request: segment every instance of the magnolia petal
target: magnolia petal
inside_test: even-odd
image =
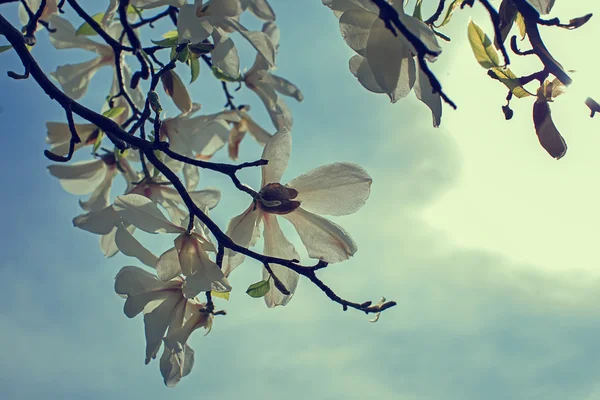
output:
[[[352,9],[343,13],[339,21],[341,34],[348,46],[362,56],[366,56],[366,47],[372,25],[378,17],[377,15],[361,9]]]
[[[179,42],[180,43],[190,42],[188,43],[196,44],[201,42],[209,37],[213,30],[212,26],[206,19],[197,17],[196,12],[196,5],[186,4],[181,6],[178,16],[177,27]]]
[[[357,245],[347,232],[340,226],[322,217],[304,210],[300,207],[293,212],[282,216],[293,224],[307,250],[310,257],[322,260],[332,264],[346,260],[357,252]]]
[[[69,144],[71,137],[71,133],[67,123],[55,122],[46,122],[47,133],[46,142],[51,146],[50,151],[58,155],[64,156],[68,154]],[[92,143],[88,143],[88,141],[95,140],[95,134],[97,131],[97,127],[92,124],[75,124],[75,128],[79,137],[82,142],[75,145],[75,150]]]
[[[179,263],[179,258],[177,250],[175,247],[173,247],[164,252],[159,258],[156,263],[157,277],[162,281],[168,281],[180,275],[181,273],[181,267]]]
[[[172,293],[159,292],[159,298],[153,301],[159,304],[149,312],[145,312],[144,316],[146,343],[146,365],[150,360],[155,358],[158,351],[163,340],[164,335],[170,322],[172,314],[179,303],[184,300],[180,292],[170,292]]]
[[[229,37],[227,39],[219,41],[212,52],[212,57],[213,65],[219,68],[227,76],[234,78],[238,78],[240,73],[240,61],[238,53],[234,43]]]
[[[74,226],[92,233],[102,235],[106,235],[110,233],[120,220],[119,216],[112,206],[109,206],[104,209],[87,213],[77,216],[73,219],[73,224]]]
[[[280,31],[277,25],[273,22],[265,22],[261,30],[264,33],[271,39],[271,41],[277,50],[279,46],[280,40]]]
[[[322,0],[323,4],[331,9],[337,15],[352,9],[357,9],[370,11],[371,13],[378,14],[379,11],[376,5],[375,5],[369,1],[359,0]]]
[[[151,0],[130,0],[130,4],[138,8],[143,9],[149,9],[167,6],[181,7],[186,4],[187,4],[187,0],[155,0],[157,1]]]
[[[110,258],[120,251],[116,244],[115,239],[116,234],[117,230],[117,227],[113,227],[113,229],[107,234],[101,236],[99,241],[101,250],[103,254],[106,258]]]
[[[186,344],[182,347],[171,348],[165,342],[163,352],[160,361],[160,370],[163,377],[164,383],[167,387],[173,387],[177,385],[182,378],[190,373],[194,363],[194,350]]]
[[[417,98],[422,102],[429,107],[432,113],[433,123],[433,127],[439,127],[441,122],[442,110],[441,98],[439,93],[433,93],[433,89],[426,74],[419,68],[419,72],[417,75],[414,87],[414,91]]]
[[[273,136],[266,145],[263,151],[261,158],[269,161],[268,164],[262,166],[262,180],[261,187],[269,183],[276,183],[280,182],[282,175],[287,168],[289,159],[291,154],[292,138],[288,129],[282,129]]]
[[[199,171],[198,167],[186,163],[183,167],[183,172],[186,188],[186,190],[190,191],[194,190],[197,186],[200,180]]]
[[[265,146],[272,137],[273,135],[265,130],[260,126],[247,114],[244,118],[246,122],[248,132],[260,145]]]
[[[294,259],[299,260],[299,256],[294,247],[286,238],[281,230],[276,216],[271,214],[264,214],[264,254],[270,256],[286,259]],[[275,264],[270,264],[270,267],[275,275],[290,293],[290,295],[285,295],[280,291],[276,287],[271,280],[270,289],[264,297],[266,305],[271,308],[279,305],[284,306],[290,301],[296,289],[299,278],[299,274],[288,268]],[[270,274],[263,266],[263,271],[262,276],[263,280],[268,280]]]
[[[551,9],[553,8],[555,1],[556,0],[526,0],[529,4],[535,8],[540,14],[544,15],[550,13]]]
[[[115,243],[120,251],[125,255],[136,258],[144,264],[154,269],[159,258],[147,249],[121,224],[117,228],[115,236]]]
[[[393,103],[405,97],[409,94],[413,87],[416,81],[416,68],[414,59],[411,57],[406,57],[401,60],[400,66],[400,74],[397,86],[393,93],[387,93]]]
[[[119,171],[115,168],[107,170],[104,178],[96,188],[93,192],[90,197],[87,201],[78,201],[82,209],[89,212],[99,210],[105,208],[110,205],[110,193],[114,177]]]
[[[58,164],[51,165],[47,167],[51,175],[59,179],[61,186],[69,193],[77,195],[83,195],[91,192],[104,180],[107,173],[107,169],[106,165],[102,159],[98,159],[88,161],[78,162],[70,165]]]
[[[267,21],[275,21],[276,18],[275,13],[272,8],[266,0],[248,0],[248,9],[252,14],[261,19]]]
[[[76,34],[76,30],[72,24],[67,19],[55,14],[50,17],[49,26],[49,35],[50,41],[56,49],[78,48],[96,52],[98,53],[103,52],[107,47],[110,52],[110,47],[101,44],[90,39],[86,36]]]
[[[299,88],[287,80],[283,78],[273,74],[266,74],[262,81],[269,85],[270,85],[274,90],[286,96],[292,97],[300,102],[303,101],[304,97]]]
[[[115,200],[114,206],[115,210],[121,218],[146,232],[153,233],[180,233],[186,229],[177,226],[170,222],[152,201],[148,198],[144,196],[136,194],[129,194],[120,196]]]
[[[101,57],[97,57],[89,61],[77,64],[70,64],[59,66],[55,72],[50,75],[58,81],[66,95],[76,100],[81,98],[86,94],[91,79],[98,69],[106,64]]]
[[[115,278],[115,292],[120,295],[135,296],[145,293],[163,290],[172,286],[172,284],[166,284],[158,280],[155,275],[146,271],[141,268],[133,266],[126,266],[119,271]]]
[[[339,216],[353,213],[361,208],[369,197],[372,179],[365,169],[357,164],[340,162],[323,166],[312,170],[294,179],[285,186],[298,190],[298,195],[294,200],[300,201],[303,209],[319,214]]]
[[[258,223],[262,213],[254,206],[253,202],[243,213],[231,219],[228,226],[227,235],[238,245],[247,248],[255,244],[260,235],[258,228]],[[243,254],[226,249],[225,251],[222,270],[227,277],[236,267],[242,263],[245,257]]]
[[[275,46],[267,34],[263,32],[248,31],[244,26],[234,19],[228,17],[224,20],[226,25],[240,33],[257,51],[265,60],[270,66],[274,66],[275,62],[276,50]]]
[[[183,293],[186,298],[193,298],[201,292],[204,292],[213,290],[219,292],[230,292],[232,288],[227,279],[218,265],[208,258],[205,252],[198,252],[200,265],[197,269],[195,273],[187,277],[183,285]]]
[[[191,143],[190,148],[199,155],[206,157],[211,157],[226,144],[229,133],[229,128],[227,122],[223,120],[212,120],[202,127],[202,130],[191,137]]]
[[[369,91],[376,93],[386,93],[377,82],[375,79],[373,72],[366,58],[360,55],[354,55],[349,61],[349,68],[352,74],[357,78],[359,82],[363,87]]]
[[[422,43],[435,55],[426,55],[425,57],[430,61],[435,61],[437,55],[441,54],[442,50],[437,41],[437,37],[433,32],[430,27],[418,19],[408,15],[403,10],[401,1],[396,2],[396,7],[399,12],[399,18],[412,34],[419,38]],[[402,36],[401,38],[410,49],[412,54],[417,54],[417,52],[412,45],[409,40]]]
[[[189,194],[195,204],[201,207],[206,207],[209,209],[213,209],[219,202],[221,197],[221,193],[219,189],[215,188],[207,188],[202,190],[191,192]]]

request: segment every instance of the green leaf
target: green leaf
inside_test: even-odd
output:
[[[449,23],[455,10],[462,4],[463,0],[454,0],[447,9],[446,14],[443,20],[440,25],[437,26],[437,28],[440,28],[444,26]]]
[[[479,64],[483,67],[487,69],[500,66],[499,57],[489,37],[471,20],[468,27],[468,38],[474,54]]]
[[[168,47],[176,47],[179,39],[177,35],[174,37],[168,38],[161,40],[156,41],[152,40],[150,41],[156,45],[167,48]]]
[[[176,30],[172,30],[163,34],[162,37],[166,39],[175,38],[173,37],[178,38],[178,31]]]
[[[422,0],[417,0],[414,8],[413,17],[421,21],[423,21],[421,8],[422,6]]]
[[[491,77],[500,81],[518,98],[522,98],[527,97],[533,95],[523,88],[518,78],[509,68],[494,67],[489,70],[488,73]]]
[[[198,77],[200,72],[200,64],[199,59],[194,57],[189,57],[190,62],[191,78],[190,84],[194,82]]]
[[[94,143],[92,153],[94,155],[101,146],[102,141],[104,137],[104,132],[101,130],[99,130],[98,135],[96,138],[96,140]]]
[[[0,46],[0,53],[2,53],[11,49],[13,47],[10,45],[2,45],[4,46]]]
[[[270,286],[269,281],[262,280],[262,281],[253,284],[249,286],[246,292],[248,295],[254,298],[260,298],[267,294],[268,290],[269,292]]]
[[[171,48],[170,55],[170,60],[172,60],[176,58],[177,57],[177,53],[176,48],[175,46]]]
[[[85,22],[77,29],[76,34],[78,36],[90,36],[97,35],[96,31],[86,22]],[[92,16],[92,19],[98,23],[100,23],[105,13],[99,13]]]
[[[125,107],[114,107],[104,112],[102,115],[108,118],[114,119],[115,118],[122,114],[126,109]]]
[[[177,58],[179,62],[185,63],[188,59],[190,51],[189,50],[188,46],[186,45],[182,50],[177,53]]]
[[[223,71],[217,67],[213,65],[211,69],[213,73],[216,78],[222,81],[229,82],[238,82],[242,80],[243,79],[241,76],[237,78],[234,78],[227,75],[223,73]]]
[[[221,292],[211,291],[211,292],[212,297],[223,298],[221,299],[229,300],[230,296],[230,292]]]
[[[136,15],[140,14],[145,10],[136,7],[130,4],[129,4],[126,10],[127,15],[128,14],[132,14]]]

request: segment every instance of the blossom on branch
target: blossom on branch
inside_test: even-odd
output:
[[[167,282],[160,281],[154,275],[134,266],[126,266],[120,270],[115,279],[115,293],[126,297],[124,312],[127,317],[132,318],[142,312],[144,317],[146,344],[146,364],[156,357],[161,345],[164,341],[163,353],[160,359],[160,368],[165,384],[170,387],[175,386],[182,378],[190,373],[194,363],[194,351],[187,343],[190,336],[195,329],[204,328],[209,332],[212,326],[213,316],[207,309],[205,303],[201,303],[195,298],[187,298],[183,295],[182,286],[184,281],[180,278],[175,278]]]
[[[407,96],[413,88],[416,96],[432,110],[433,126],[439,126],[442,112],[440,95],[434,92],[427,76],[414,62],[418,53],[413,44],[396,28],[396,37],[379,16],[379,8],[369,0],[323,0],[323,4],[332,9],[339,20],[341,34],[346,42],[357,54],[350,59],[349,66],[352,73],[367,90],[376,93],[386,93],[393,103]],[[412,34],[418,38],[433,55],[424,56],[429,61],[434,61],[441,51],[435,35],[431,29],[421,21],[405,13],[403,0],[393,0],[392,5],[398,13],[399,20]]]
[[[275,216],[280,216],[291,222],[308,252],[309,257],[332,263],[344,261],[357,252],[357,244],[342,227],[317,214],[338,216],[352,214],[361,208],[369,197],[372,180],[369,174],[359,165],[351,163],[335,163],[314,169],[294,179],[286,185],[279,183],[288,163],[291,151],[291,136],[288,130],[284,129],[275,134],[265,147],[261,158],[270,162],[262,167],[262,188],[257,199],[242,213],[231,220],[226,234],[237,244],[244,247],[254,246],[259,236],[259,225],[263,223],[264,247],[264,254],[285,259],[300,259],[294,247],[285,237]],[[292,270],[278,265],[271,265],[273,272],[291,294],[285,295],[272,285],[264,299],[269,307],[287,304],[295,291],[298,281],[298,274]],[[226,249],[223,270],[227,276],[244,261],[244,255]],[[269,272],[263,268],[263,280],[269,279]]]

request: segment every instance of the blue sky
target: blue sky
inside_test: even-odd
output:
[[[72,228],[71,219],[80,212],[76,197],[66,193],[45,169],[45,121],[64,120],[63,110],[48,99],[32,80],[14,81],[0,73],[0,119],[5,146],[1,161],[5,230],[1,240],[0,337],[5,345],[0,362],[0,397],[9,399],[132,398],[271,398],[446,400],[513,399],[600,400],[599,321],[600,280],[597,242],[598,210],[598,119],[590,119],[578,96],[599,96],[595,69],[599,58],[588,49],[599,30],[594,19],[578,32],[544,30],[548,44],[567,69],[577,69],[572,93],[552,104],[555,121],[570,146],[566,158],[555,162],[538,145],[531,121],[531,102],[514,103],[515,117],[510,123],[503,120],[504,89],[490,80],[474,60],[465,37],[468,14],[491,33],[481,9],[460,13],[447,29],[453,40],[434,67],[448,94],[460,105],[457,112],[445,107],[441,129],[432,129],[429,111],[412,96],[391,105],[386,97],[366,92],[348,71],[347,63],[352,54],[339,35],[337,20],[318,0],[307,2],[273,2],[282,34],[277,73],[296,83],[306,96],[303,104],[288,100],[294,116],[294,146],[286,181],[314,167],[337,161],[359,162],[373,175],[372,197],[357,214],[335,219],[352,234],[360,249],[353,259],[325,270],[320,276],[343,297],[357,301],[378,300],[382,295],[399,303],[374,325],[361,312],[344,312],[304,280],[287,307],[272,309],[244,294],[245,288],[260,278],[260,266],[248,261],[231,276],[234,290],[230,301],[219,303],[229,314],[217,319],[208,337],[196,332],[190,343],[197,353],[193,372],[174,389],[164,388],[156,360],[145,367],[142,318],[128,320],[122,312],[123,300],[113,293],[114,274],[123,266],[137,263],[121,255],[105,260],[98,248],[98,237]],[[223,178],[202,170],[200,187],[219,186],[224,198],[212,215],[222,227],[250,201]],[[87,60],[88,53],[54,50],[42,33],[33,53],[48,72],[63,63]],[[191,93],[207,113],[220,110],[224,98],[205,68]],[[556,13],[565,19],[599,10],[594,1],[557,2]],[[99,108],[110,76],[108,68],[95,76],[85,103]],[[251,92],[236,92],[236,103],[253,105],[253,116],[267,128],[269,119]],[[261,148],[246,139],[241,151],[241,161],[258,159]],[[14,54],[0,54],[2,70],[21,70]],[[243,65],[250,66],[254,56],[237,36]],[[153,237],[155,254],[170,246],[172,237]],[[260,171],[245,171],[243,180],[257,188]],[[16,7],[2,6],[1,13],[16,21]]]

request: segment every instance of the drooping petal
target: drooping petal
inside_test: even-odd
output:
[[[354,255],[357,250],[357,245],[347,232],[340,226],[322,217],[304,210],[300,207],[293,212],[282,216],[289,220],[294,226],[307,250],[310,257],[322,260],[331,263],[335,263],[343,261]]]
[[[114,177],[115,177],[118,172],[119,171],[115,168],[107,170],[104,179],[100,182],[93,192],[88,200],[84,201],[80,200],[79,203],[82,209],[89,212],[98,210],[102,209],[106,207],[110,204],[110,193]]]
[[[199,170],[196,166],[186,163],[183,167],[183,172],[186,188],[189,191],[193,191],[197,187],[200,178],[199,174]]]
[[[263,82],[269,85],[276,91],[286,96],[292,97],[298,101],[303,101],[304,97],[303,95],[296,85],[283,78],[273,74],[266,74],[263,79]]]
[[[567,148],[566,142],[556,127],[552,119],[550,106],[548,102],[544,100],[539,99],[534,103],[533,110],[533,119],[536,132],[540,143],[545,150],[555,159],[560,159],[566,154]]]
[[[173,387],[177,385],[182,378],[190,373],[194,363],[194,350],[186,344],[182,347],[178,344],[173,348],[166,343],[164,343],[163,353],[160,359],[160,370],[163,377],[164,383],[167,387]]]
[[[354,213],[364,205],[369,196],[372,180],[371,176],[359,164],[340,162],[323,166],[312,170],[294,179],[286,185],[298,191],[296,200],[301,202],[301,208],[319,214],[339,216]]]
[[[433,126],[438,128],[441,122],[442,108],[440,93],[433,93],[433,89],[430,83],[429,78],[424,74],[420,68],[419,69],[414,87],[415,94],[419,100],[429,107],[432,113]]]
[[[289,159],[291,154],[292,138],[288,129],[282,129],[273,136],[266,145],[263,151],[261,158],[269,161],[268,164],[262,166],[262,180],[261,187],[269,183],[276,183],[280,182],[282,175],[287,168]]]
[[[66,156],[68,153],[70,144],[71,134],[68,124],[60,122],[46,122],[47,133],[46,142],[51,146],[50,149],[51,152],[60,156]],[[92,124],[75,124],[75,128],[81,141],[80,143],[75,144],[74,152],[87,145],[91,145],[95,142],[97,135],[97,127]]]
[[[115,210],[121,218],[146,232],[153,233],[180,233],[186,229],[177,226],[170,222],[152,201],[148,198],[144,196],[136,194],[127,194],[129,195],[119,196],[115,201],[114,206]]]
[[[258,228],[258,222],[261,217],[261,213],[252,203],[243,213],[231,219],[227,230],[227,234],[237,245],[248,248],[256,243],[260,235]],[[243,262],[245,255],[226,249],[223,262],[223,271],[226,277],[239,265]]]
[[[50,29],[49,38],[54,47],[58,49],[79,48],[99,53],[105,51],[106,47],[110,50],[110,47],[94,41],[83,35],[77,35],[74,26],[67,19],[55,14],[50,17],[49,25]]]
[[[225,292],[230,292],[232,288],[227,279],[216,263],[209,259],[207,254],[203,251],[197,252],[199,265],[195,273],[187,277],[183,286],[183,293],[186,298],[192,298],[202,292],[210,291]]]
[[[264,214],[264,254],[270,256],[286,259],[294,259],[299,260],[299,256],[294,247],[286,238],[281,230],[276,216],[272,214]],[[270,267],[275,275],[291,294],[285,295],[275,287],[272,280],[269,291],[264,297],[265,301],[268,307],[274,307],[280,305],[284,306],[290,301],[296,289],[299,278],[299,274],[288,268],[275,264],[270,264]],[[263,266],[263,280],[269,279],[269,273]]]
[[[171,97],[174,103],[183,113],[187,113],[192,110],[193,104],[189,92],[179,76],[174,70],[168,70],[161,76],[161,80],[164,89],[168,96]]]
[[[263,20],[268,21],[275,21],[276,18],[275,13],[272,8],[266,0],[248,0],[248,10],[257,17]]]
[[[68,192],[72,194],[79,195],[87,194],[93,191],[104,179],[107,174],[107,167],[102,159],[78,162],[70,165],[58,164],[54,164],[47,167],[51,175],[59,179],[61,186]]]
[[[556,0],[526,0],[529,4],[535,8],[540,14],[544,15],[550,13],[551,9],[553,8],[555,1]]]
[[[267,34],[263,32],[250,31],[234,19],[228,17],[224,19],[225,25],[237,31],[250,43],[265,60],[270,67],[275,65],[276,50],[275,46]]]
[[[115,242],[115,238],[117,229],[117,227],[113,227],[113,229],[107,234],[102,235],[99,240],[100,244],[100,248],[103,254],[106,258],[110,258],[119,252],[119,250]]]
[[[351,72],[358,80],[361,85],[366,89],[372,92],[377,93],[385,93],[385,90],[379,85],[375,79],[373,72],[369,64],[367,59],[360,55],[354,55],[349,61],[349,68]]]
[[[366,49],[370,31],[373,24],[378,17],[377,15],[361,9],[352,9],[343,13],[339,20],[341,34],[348,46],[362,56],[366,56]]]
[[[106,235],[110,233],[120,220],[119,216],[112,206],[109,206],[104,209],[87,213],[77,216],[73,219],[73,224],[74,226],[92,233],[102,235]]]
[[[89,61],[77,64],[60,65],[55,72],[51,73],[51,76],[59,82],[63,91],[71,98],[76,100],[81,98],[86,94],[90,81],[97,71],[100,68],[106,64],[101,57],[97,57]]]
[[[136,258],[144,264],[152,268],[156,266],[158,259],[154,254],[147,249],[121,224],[117,228],[115,236],[115,242],[119,250],[125,255]]]
[[[154,307],[151,311],[144,310],[144,318],[146,342],[146,365],[150,360],[155,358],[162,342],[165,333],[173,315],[175,309],[179,304],[185,300],[180,291],[166,292],[158,292],[157,300],[153,300],[153,304],[148,304],[147,308]]]
[[[260,145],[265,146],[272,137],[273,135],[265,130],[260,126],[247,114],[244,118],[246,122],[248,132]]]

